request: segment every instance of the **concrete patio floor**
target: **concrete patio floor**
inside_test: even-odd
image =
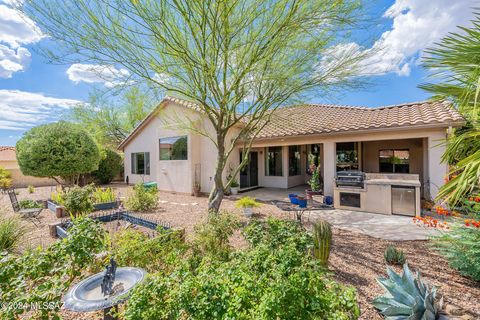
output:
[[[305,221],[313,222],[317,219],[323,219],[328,221],[334,226],[338,228],[362,233],[377,238],[386,240],[397,241],[426,240],[433,235],[435,235],[438,231],[417,226],[413,222],[411,217],[392,215],[385,215],[366,212],[362,212],[336,209],[330,210],[318,210],[306,212],[304,216]],[[241,193],[233,197],[238,198],[245,196],[249,196],[265,203],[272,203],[272,201],[289,201],[288,194],[291,193],[304,194],[307,185],[303,185],[288,189],[272,188],[261,188]],[[294,214],[290,212],[291,217]],[[285,212],[287,216],[289,213]]]

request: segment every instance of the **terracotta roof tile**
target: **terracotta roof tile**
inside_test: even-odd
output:
[[[16,161],[15,147],[7,146],[0,146],[0,161]]]
[[[440,101],[433,102],[427,101],[375,108],[331,105],[327,104],[308,104],[288,107],[276,110],[272,115],[270,121],[262,131],[258,134],[257,138],[268,138],[327,133],[370,129],[391,128],[410,126],[426,126],[433,125],[444,126],[461,124],[463,120],[459,113],[452,108],[449,103]]]

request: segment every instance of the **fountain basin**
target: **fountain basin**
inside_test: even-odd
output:
[[[109,308],[125,301],[134,287],[145,279],[147,272],[140,268],[124,267],[116,268],[115,276],[115,280],[113,284],[113,288],[117,288],[111,296],[104,296],[101,290],[101,286],[105,273],[101,272],[84,279],[68,291],[64,298],[64,308],[72,311],[81,312],[85,312],[96,311]]]

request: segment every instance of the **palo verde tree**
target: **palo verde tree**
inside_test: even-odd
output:
[[[102,66],[121,67],[129,71],[129,81],[145,81],[168,93],[194,102],[214,128],[214,133],[198,132],[210,138],[217,148],[214,186],[209,197],[209,208],[217,212],[225,191],[247,159],[248,152],[244,152],[241,164],[231,175],[232,179],[225,184],[222,177],[228,158],[237,144],[242,144],[247,151],[256,135],[268,122],[273,110],[296,101],[301,101],[310,93],[321,96],[358,85],[359,64],[365,52],[351,42],[349,30],[359,21],[360,2],[356,0],[268,0],[264,1],[250,0],[27,0],[18,7],[37,23],[44,32],[57,41],[54,49],[43,51],[52,60],[67,63],[95,63]]]
[[[26,132],[16,145],[16,156],[21,170],[24,175],[39,177],[48,177],[54,179],[59,182],[58,177],[78,183],[81,175],[85,174],[97,169],[100,161],[100,152],[96,143],[87,132],[77,125],[66,122],[58,122],[35,127]]]
[[[444,199],[453,205],[458,204],[468,194],[480,188],[480,49],[480,12],[476,12],[471,28],[459,27],[457,32],[451,33],[440,41],[437,45],[427,51],[424,66],[431,71],[431,78],[434,82],[422,85],[421,88],[433,93],[435,99],[444,99],[450,101],[457,110],[462,114],[466,121],[466,126],[456,129],[450,137],[442,160],[451,165],[452,170],[450,174],[451,178],[439,191],[438,198]]]

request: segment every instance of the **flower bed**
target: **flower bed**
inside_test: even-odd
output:
[[[48,200],[47,201],[47,208],[54,213],[55,213],[57,218],[61,218],[67,216],[67,214],[64,206],[60,205],[50,199]],[[97,203],[93,205],[94,207],[94,211],[108,210],[117,208],[119,204],[118,201],[112,201],[114,202]]]

